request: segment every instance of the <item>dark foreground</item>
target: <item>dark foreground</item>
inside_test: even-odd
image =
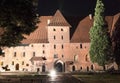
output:
[[[0,83],[81,83],[80,80],[79,80],[76,78],[70,75],[59,75],[55,77],[53,77],[46,75],[42,75],[28,76],[18,76],[14,75],[13,77],[13,75],[11,76],[3,75],[5,76],[0,76]]]

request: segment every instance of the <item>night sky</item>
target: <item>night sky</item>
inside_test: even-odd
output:
[[[96,5],[96,0],[39,0],[38,8],[40,16],[41,15],[54,15],[55,12],[58,8],[64,15],[65,16],[83,16],[87,15],[91,13],[94,13],[95,3]],[[108,15],[113,15],[119,12],[120,12],[120,0],[103,0],[103,2],[105,6],[105,14]]]

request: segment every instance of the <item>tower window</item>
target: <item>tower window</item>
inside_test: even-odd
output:
[[[63,39],[63,34],[61,37],[62,41]]]
[[[56,36],[54,36],[54,41],[56,38]]]
[[[64,45],[62,45],[62,49],[64,49]]]
[[[56,45],[54,45],[54,49],[56,49]]]

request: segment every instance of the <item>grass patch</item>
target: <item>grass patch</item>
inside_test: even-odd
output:
[[[83,74],[85,75],[77,74],[72,76],[79,78],[77,79],[79,79],[84,83],[120,83],[120,75],[106,74],[93,74],[89,75],[85,74],[87,75]]]

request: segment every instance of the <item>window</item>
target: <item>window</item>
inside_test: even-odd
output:
[[[16,57],[16,52],[14,52],[14,57]]]
[[[91,66],[91,70],[94,70],[94,68],[92,64]]]
[[[64,49],[64,45],[60,46],[63,48],[61,49]]]
[[[33,45],[30,46],[33,47]]]
[[[3,60],[1,63],[1,66],[3,66],[4,62],[3,64]]]
[[[26,66],[29,66],[29,64],[26,64]]]
[[[43,47],[45,47],[44,43],[42,46]]]
[[[63,39],[63,34],[61,37],[62,41]]]
[[[80,48],[82,48],[82,44],[80,44]]]
[[[56,38],[56,36],[54,36],[54,41]]]
[[[89,67],[87,65],[87,71],[89,71]]]
[[[63,53],[62,55],[62,59],[64,57]]]
[[[82,70],[82,67],[80,67],[80,70]]]
[[[33,52],[33,56],[35,56],[35,52]]]
[[[24,61],[22,61],[22,65],[24,65]]]
[[[78,55],[75,55],[74,57],[74,61],[78,61]]]
[[[56,29],[53,29],[53,31],[56,31]]]
[[[87,54],[85,57],[85,61],[89,62],[87,61],[89,61],[88,56]]]
[[[61,30],[62,31],[63,31],[62,27]]]
[[[12,65],[14,65],[14,61],[12,61]]]
[[[58,55],[56,54],[54,54],[54,58],[58,58]]]
[[[43,49],[43,54],[45,54],[45,51]]]
[[[54,45],[54,49],[56,49],[56,45]]]
[[[25,57],[25,52],[23,52],[23,57]]]

